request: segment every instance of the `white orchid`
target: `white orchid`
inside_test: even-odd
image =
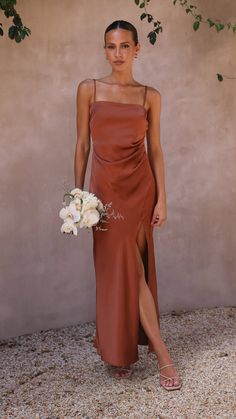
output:
[[[83,193],[83,192],[84,191],[79,188],[75,188],[71,190],[70,193],[71,194],[75,196],[75,195],[79,195],[79,197],[82,197]]]
[[[74,223],[79,222],[80,218],[81,218],[81,214],[80,210],[77,209],[77,205],[79,204],[77,204],[73,201],[75,200],[71,201],[68,207],[68,211],[73,215]]]
[[[68,206],[67,207],[63,207],[60,211],[59,214],[60,218],[64,219],[63,220],[67,218],[68,217],[69,217],[73,218],[73,214],[72,213],[69,209]]]
[[[71,223],[67,221],[66,221],[62,224],[61,228],[61,232],[63,233],[67,233],[68,234],[72,232],[75,236],[76,234],[77,236],[78,230],[75,224],[73,223]]]

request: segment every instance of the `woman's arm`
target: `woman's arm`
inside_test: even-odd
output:
[[[74,165],[75,187],[82,189],[84,188],[84,184],[85,176],[90,149],[90,139],[89,116],[89,112],[91,92],[91,81],[83,80],[78,86],[77,90],[76,101],[76,116],[77,138],[75,153],[74,161]]]
[[[153,220],[154,225],[160,226],[166,219],[166,199],[165,182],[164,159],[163,153],[160,140],[160,125],[161,103],[161,96],[160,92],[153,88],[149,87],[149,96],[148,101],[150,105],[148,112],[148,120],[149,124],[146,136],[147,138],[147,148],[149,161],[156,181],[157,193],[157,203],[154,211]],[[156,223],[154,223],[155,219],[159,217],[159,221]]]

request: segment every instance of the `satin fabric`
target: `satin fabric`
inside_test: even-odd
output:
[[[138,361],[138,345],[148,345],[148,352],[154,352],[152,344],[148,338],[141,324],[139,314],[139,299],[138,266],[135,243],[139,228],[143,223],[147,244],[147,251],[144,256],[145,278],[154,299],[159,325],[160,321],[155,264],[153,236],[153,228],[150,223],[157,198],[155,181],[145,148],[144,140],[146,131],[148,127],[147,113],[144,106],[136,104],[131,104],[108,101],[94,101],[90,109],[90,128],[93,147],[91,172],[89,186],[89,190],[99,197],[103,203],[112,203],[112,210],[114,215],[121,214],[123,218],[109,218],[107,223],[101,223],[97,225],[108,230],[102,231],[93,226],[93,255],[96,280],[96,332],[94,337],[93,344],[101,358],[104,362],[117,366],[129,365]]]

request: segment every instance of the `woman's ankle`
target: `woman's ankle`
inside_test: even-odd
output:
[[[164,341],[161,338],[157,341],[159,342],[155,345],[153,345],[153,348],[156,355],[158,357],[162,356],[164,352],[168,352],[167,348]]]

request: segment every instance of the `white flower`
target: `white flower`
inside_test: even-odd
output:
[[[102,202],[100,202],[102,201],[98,199],[98,206],[97,207],[99,211],[103,211],[104,210],[104,206]]]
[[[89,198],[91,194],[91,193],[87,191],[83,191],[82,198],[83,200]]]
[[[98,201],[97,197],[94,196],[93,195],[89,201],[90,205],[90,208],[97,208],[99,202]]]
[[[64,219],[63,220],[68,217],[69,217],[73,218],[73,215],[69,209],[69,208],[67,205],[66,207],[62,208],[59,213],[60,218]]]
[[[77,210],[81,211],[82,207],[82,205],[81,198],[77,197],[73,199],[74,204],[75,202],[76,208]]]
[[[86,227],[91,227],[99,221],[100,217],[99,212],[95,209],[87,210],[83,213],[81,221],[79,226],[81,227],[79,228]]]
[[[71,190],[70,194],[74,195],[74,197],[82,198],[83,194],[83,191],[79,188],[75,188]]]
[[[61,227],[61,232],[64,233],[69,233],[73,232],[74,235],[77,235],[78,231],[78,230],[74,223],[71,223],[67,221],[66,222],[65,221]]]
[[[80,220],[81,216],[81,212],[78,210],[77,209],[77,204],[73,201],[75,200],[71,201],[68,207],[68,211],[72,214],[74,222],[78,222]]]

